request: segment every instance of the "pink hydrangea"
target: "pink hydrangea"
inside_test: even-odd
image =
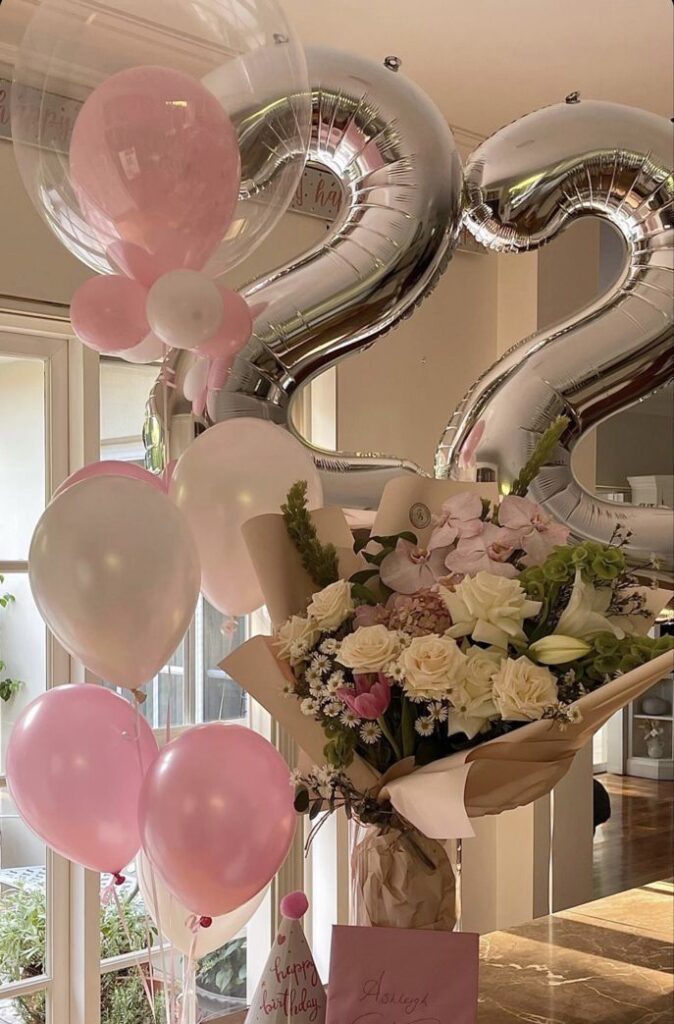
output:
[[[388,626],[393,630],[399,630],[411,636],[422,636],[432,634],[444,634],[451,625],[451,619],[446,605],[437,592],[427,590],[413,595],[394,595],[389,599],[387,606],[390,610]]]

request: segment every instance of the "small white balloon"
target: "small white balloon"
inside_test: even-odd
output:
[[[115,353],[118,356],[129,362],[137,364],[146,364],[162,360],[166,352],[166,345],[157,337],[153,333],[149,333],[136,347]]]
[[[172,271],[161,276],[152,286],[147,297],[147,318],[153,333],[166,344],[179,349],[191,349],[205,343],[216,334],[222,325],[224,312],[222,295],[215,282],[199,271],[185,269]]]

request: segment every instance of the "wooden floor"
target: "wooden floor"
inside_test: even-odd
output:
[[[594,869],[593,886],[596,899],[641,886],[649,882],[670,878],[674,873],[674,783],[603,774],[595,777],[605,786],[610,795],[612,815],[610,821],[597,829],[594,842]]]

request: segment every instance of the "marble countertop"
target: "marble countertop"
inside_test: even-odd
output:
[[[674,1015],[674,886],[671,881],[654,883],[481,938],[479,1024],[673,1024]]]

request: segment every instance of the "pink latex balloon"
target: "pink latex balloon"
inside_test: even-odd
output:
[[[139,850],[138,803],[143,778],[159,752],[152,730],[131,704],[110,690],[93,684],[59,686],[40,695],[20,715],[12,731],[6,754],[6,770],[10,791],[20,813],[32,830],[58,853],[94,871],[119,873],[133,858]]]
[[[103,353],[122,351],[134,347],[143,341],[149,332],[149,327],[146,314],[146,289],[135,281],[120,275],[108,275],[91,278],[78,288],[71,301],[71,320],[73,328],[79,339],[91,348]]]
[[[103,241],[109,255],[121,269],[149,286],[160,275],[178,268],[200,269],[226,233],[238,199],[240,179],[240,157],[236,132],[224,108],[200,82],[180,72],[163,67],[143,66],[122,71],[106,79],[87,99],[75,122],[70,147],[70,176],[84,216]]]
[[[192,619],[198,597],[200,576],[198,554],[188,524],[165,492],[127,477],[101,475],[88,478],[66,489],[47,506],[36,527],[29,551],[29,581],[38,609],[63,647],[101,679],[133,689],[146,684],[162,669],[180,643]]]
[[[131,463],[118,460],[106,460],[93,463],[83,467],[72,474],[64,481],[54,493],[52,500],[69,488],[83,480],[98,476],[119,476],[131,478],[145,483],[164,493],[167,489],[161,476],[155,475],[143,468]]]
[[[240,529],[247,520],[264,513],[278,513],[291,486],[298,480],[307,480],[309,509],[322,506],[322,488],[318,471],[308,450],[286,430],[267,421],[242,417],[230,419],[214,425],[198,437],[179,458],[171,483],[170,494],[187,519],[199,550],[202,570],[202,591],[210,602],[225,615],[244,615],[262,606],[264,599]]]
[[[268,884],[286,858],[295,832],[295,814],[288,766],[272,745],[260,735],[242,726],[213,723],[191,729],[164,747],[147,774],[140,796],[139,819],[143,849],[172,894],[195,914],[215,917],[226,914],[248,902]]]
[[[213,358],[228,357],[233,360],[234,356],[245,346],[252,334],[253,322],[251,311],[244,298],[238,293],[229,289],[220,288],[224,308],[222,326],[214,336],[194,349],[199,355],[207,355]]]

